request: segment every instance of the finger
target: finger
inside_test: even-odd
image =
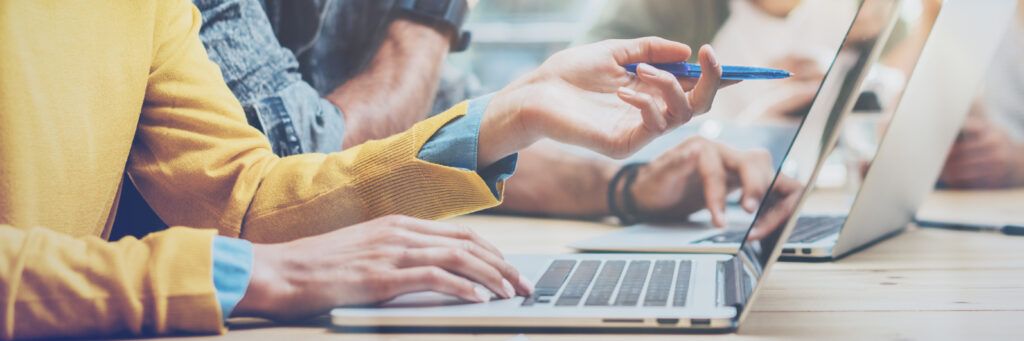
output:
[[[713,101],[721,82],[722,70],[712,49],[709,45],[704,45],[699,52],[699,60],[702,71],[701,77],[699,78],[695,88],[689,94],[689,101],[696,114],[704,113],[711,109]]]
[[[690,78],[686,77],[688,78],[679,78],[678,81],[684,91],[688,92],[692,91],[695,87],[697,83],[698,80],[694,78]]]
[[[742,191],[741,200],[741,205],[747,212],[752,213],[757,210],[759,204],[771,183],[771,164],[770,156],[765,152],[755,152],[740,154],[733,151],[730,151],[723,154],[725,158],[733,158],[733,162],[726,162],[726,164],[735,163],[736,167],[734,168],[740,179]]]
[[[709,143],[705,143],[702,147],[698,162],[699,169],[702,179],[705,195],[705,204],[712,216],[712,222],[714,226],[723,227],[726,225],[726,221],[724,209],[727,192],[727,178],[721,158],[717,150]]]
[[[772,194],[775,198],[771,200],[770,205],[764,215],[758,219],[748,236],[749,240],[759,240],[764,238],[779,228],[783,227],[790,219],[795,211],[795,206],[800,196],[798,191],[801,187],[798,182],[788,178],[783,177],[779,177],[774,188]]]
[[[378,295],[380,301],[385,301],[400,295],[413,292],[432,291],[452,295],[471,302],[486,302],[490,300],[490,295],[476,290],[476,286],[469,280],[451,273],[439,267],[429,266],[408,268],[391,271],[383,275],[378,287],[380,291]]]
[[[738,84],[742,82],[741,80],[722,80],[719,86],[719,89],[721,89],[732,86],[736,84]]]
[[[498,248],[488,241],[480,236],[471,229],[453,224],[423,219],[409,218],[408,220],[401,222],[402,226],[414,231],[426,234],[435,235],[470,241],[475,243],[494,254],[500,258],[504,258],[502,254]]]
[[[643,37],[645,38],[629,39],[607,40],[600,43],[608,49],[616,63],[620,65],[624,65],[632,63],[666,63],[687,61],[693,53],[690,47],[684,44],[657,37]]]
[[[976,183],[980,181],[997,177],[1000,170],[998,166],[987,164],[979,164],[975,165],[956,166],[955,171],[950,173],[946,178],[954,184],[961,184],[968,185]]]
[[[638,64],[637,73],[641,81],[650,84],[656,89],[662,100],[666,105],[667,112],[665,114],[669,127],[674,127],[684,123],[690,120],[693,112],[685,92],[676,77],[666,71],[658,69],[646,63]]]
[[[688,92],[692,91],[695,87],[699,79],[689,78],[679,78],[678,81],[684,91]],[[723,89],[740,83],[743,81],[739,80],[727,80],[723,79],[719,85],[719,89]]]
[[[1003,167],[1008,167],[997,160],[997,158],[992,155],[986,154],[977,154],[975,155],[967,155],[954,159],[949,163],[949,167],[960,170],[971,170],[976,169],[980,170],[989,169],[997,169]]]
[[[646,137],[652,138],[661,134],[667,130],[668,124],[663,115],[661,115],[662,110],[654,98],[646,93],[640,93],[627,87],[620,87],[617,93],[620,99],[640,110],[641,112],[643,127],[647,132]]]
[[[475,255],[461,249],[433,247],[435,248],[428,248],[409,249],[403,252],[397,266],[401,268],[428,266],[435,266],[440,267],[450,272],[460,275],[483,285],[501,298],[512,298],[515,294],[514,289],[498,270],[482,260]]]
[[[461,249],[466,251],[480,259],[499,271],[505,279],[512,283],[516,292],[522,295],[528,295],[532,293],[532,285],[522,280],[517,269],[513,266],[497,255],[470,241],[434,235],[424,234],[414,231],[405,231],[401,238],[401,243],[407,247],[422,248],[442,247],[452,249]]]
[[[966,119],[962,128],[962,132],[968,135],[977,134],[984,132],[988,127],[988,123],[985,118],[980,115],[970,115]]]
[[[981,135],[972,135],[956,142],[950,150],[951,156],[960,157],[979,154],[983,154],[996,147],[998,142],[994,142],[994,140]]]

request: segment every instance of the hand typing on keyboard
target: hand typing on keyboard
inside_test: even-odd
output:
[[[639,170],[635,186],[631,191],[636,200],[639,215],[646,219],[661,221],[679,221],[706,207],[712,215],[712,222],[715,226],[722,227],[726,226],[725,207],[728,193],[738,188],[742,190],[741,205],[747,212],[754,213],[771,183],[774,171],[769,153],[764,150],[739,151],[720,143],[698,137],[691,137],[673,149],[665,153]]]

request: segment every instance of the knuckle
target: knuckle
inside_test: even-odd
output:
[[[380,218],[378,219],[390,226],[393,226],[400,222],[403,217],[403,216],[395,214],[390,214],[392,215],[387,215]]]
[[[446,257],[449,264],[456,266],[459,266],[467,264],[471,256],[468,251],[461,249],[453,249],[446,253]]]
[[[708,139],[702,136],[698,135],[690,138],[688,143],[692,146],[696,147],[697,148],[704,148],[705,146],[709,141]]]
[[[472,242],[466,241],[462,241],[459,245],[460,245],[460,247],[459,251],[470,254],[477,254],[480,250],[479,251],[479,246]]]
[[[394,283],[386,273],[382,272],[371,272],[364,276],[364,286],[373,290],[371,290],[374,294],[376,299],[379,300],[394,295],[395,285]]]
[[[515,267],[510,264],[506,262],[504,262],[500,265],[500,269],[502,273],[514,279],[518,279],[519,275],[518,271]]]
[[[473,239],[477,236],[475,232],[470,228],[465,226],[458,225],[453,227],[456,236],[461,239]]]
[[[426,271],[424,273],[424,281],[435,286],[442,285],[446,276],[446,271],[438,267],[431,267]]]

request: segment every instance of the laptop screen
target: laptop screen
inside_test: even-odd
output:
[[[803,197],[816,177],[817,170],[831,150],[836,138],[836,130],[845,114],[851,110],[859,92],[861,83],[883,46],[898,17],[900,5],[899,0],[865,0],[861,4],[846,36],[816,95],[776,173],[773,184],[764,198],[741,246],[731,268],[720,269],[728,278],[731,271],[737,278],[743,278],[735,287],[727,286],[721,296],[725,302],[736,305],[743,313],[766,270],[778,256],[783,244],[794,224],[793,216],[802,202]]]

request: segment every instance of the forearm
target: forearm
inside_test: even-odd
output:
[[[449,49],[449,39],[447,33],[436,28],[397,18],[389,25],[387,35],[366,70],[334,90],[326,98],[341,109],[346,121],[343,145],[346,148],[370,140],[383,138],[405,130],[426,116],[436,93],[444,59]]]
[[[0,327],[0,339],[16,339],[74,337],[78,338],[117,335],[154,335],[178,333],[218,333],[223,327],[211,278],[211,242],[215,234],[213,230],[176,228],[152,234],[141,240],[126,237],[117,242],[109,242],[93,236],[76,238],[66,234],[42,228],[26,229],[0,225],[0,267],[5,269],[0,275],[0,292],[4,297],[6,325]]]
[[[540,143],[521,152],[516,176],[506,182],[504,203],[492,211],[498,212],[534,214],[583,218],[603,217],[609,214],[607,203],[607,188],[609,180],[617,168],[614,162],[596,158],[572,154]]]

